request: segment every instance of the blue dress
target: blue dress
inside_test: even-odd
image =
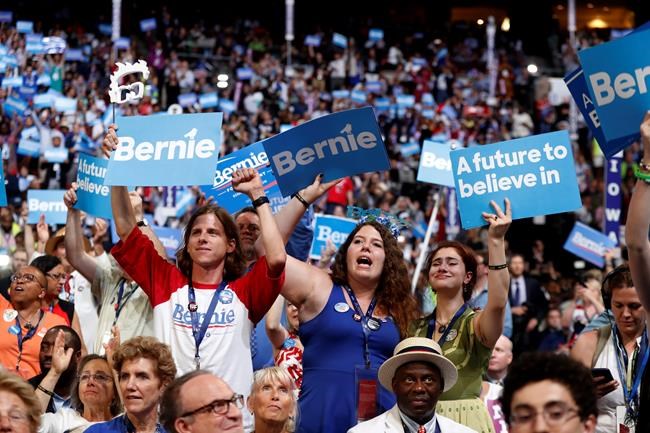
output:
[[[334,285],[326,305],[318,315],[306,323],[301,323],[299,329],[300,340],[304,346],[303,363],[303,382],[299,402],[299,426],[296,431],[302,433],[333,433],[344,432],[357,424],[355,378],[355,366],[364,366],[364,336],[361,323],[353,320],[354,310],[351,308],[344,312],[337,312],[334,307],[339,303],[346,303],[342,287]],[[400,340],[399,330],[391,318],[388,318],[377,331],[369,331],[369,346],[371,367],[378,369],[383,362],[392,355],[395,347]],[[395,398],[392,392],[385,390],[377,381],[377,386],[380,390],[378,405],[379,414],[395,405]]]

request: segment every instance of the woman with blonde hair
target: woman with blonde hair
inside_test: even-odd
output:
[[[263,369],[255,372],[251,393],[247,400],[247,407],[254,417],[255,423],[254,433],[287,433],[295,431],[297,403],[295,383],[285,368],[276,366]]]

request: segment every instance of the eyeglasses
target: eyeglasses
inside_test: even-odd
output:
[[[109,375],[101,373],[97,373],[93,374],[89,373],[82,373],[82,374],[78,376],[79,382],[88,382],[91,378],[96,382],[101,383],[105,383],[110,382],[112,378]]]
[[[541,413],[546,423],[550,427],[556,427],[569,420],[578,416],[578,409],[574,407],[570,407],[564,403],[558,402],[553,402],[545,405],[542,411],[538,412],[530,407],[524,407],[518,408],[510,415],[510,422],[512,425],[523,426],[529,425],[535,421],[537,417]]]
[[[222,400],[216,400],[195,410],[184,413],[179,418],[191,416],[196,414],[212,412],[212,414],[217,415],[223,415],[227,413],[229,409],[230,404],[234,404],[238,409],[242,409],[244,404],[244,399],[243,395],[239,394],[234,394],[230,399]]]
[[[27,415],[27,414],[17,410],[13,410],[4,415],[0,414],[0,419],[2,416],[6,416],[9,420],[10,424],[14,425],[27,423],[29,419]]]
[[[51,278],[54,280],[60,280],[65,278],[68,276],[64,273],[59,273],[55,274],[47,273],[46,276]]]
[[[37,276],[32,274],[13,274],[10,278],[11,283],[12,282],[17,282],[21,281],[34,282],[38,280]]]

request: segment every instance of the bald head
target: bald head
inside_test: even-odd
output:
[[[497,341],[491,355],[488,366],[487,373],[491,378],[502,380],[506,376],[509,365],[512,363],[513,357],[512,350],[513,346],[511,340],[504,335],[501,335]]]

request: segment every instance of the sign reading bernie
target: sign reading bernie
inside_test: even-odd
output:
[[[344,242],[357,225],[357,221],[353,219],[338,217],[330,215],[326,215],[316,214],[314,222],[314,234],[310,251],[310,258],[315,259],[320,259],[322,251],[326,248],[328,239],[338,249]]]
[[[523,218],[575,210],[581,206],[571,146],[567,131],[559,131],[483,146],[477,146],[451,151],[451,156],[462,227],[468,229],[486,224],[482,217],[481,212],[494,212],[489,203],[492,199],[503,208],[504,199],[509,198],[512,204],[513,219]]]
[[[616,243],[606,235],[580,222],[576,222],[564,245],[565,249],[597,266],[604,267],[604,258],[605,254],[616,246]]]
[[[37,224],[41,214],[45,215],[45,219],[48,224],[65,224],[67,217],[67,208],[63,200],[65,190],[37,190],[29,189],[27,195],[28,209],[29,210],[27,224]]]
[[[217,163],[220,148],[222,113],[200,113],[171,116],[135,116],[118,118],[119,132],[119,141],[117,149],[111,155],[105,181],[105,185],[143,186],[211,185],[213,181],[214,169]]]
[[[324,174],[324,182],[360,173],[389,169],[389,161],[379,128],[372,107],[366,107],[331,114],[304,123],[263,141],[264,147],[269,158],[276,179],[283,196],[287,196],[311,184],[318,174]]]

